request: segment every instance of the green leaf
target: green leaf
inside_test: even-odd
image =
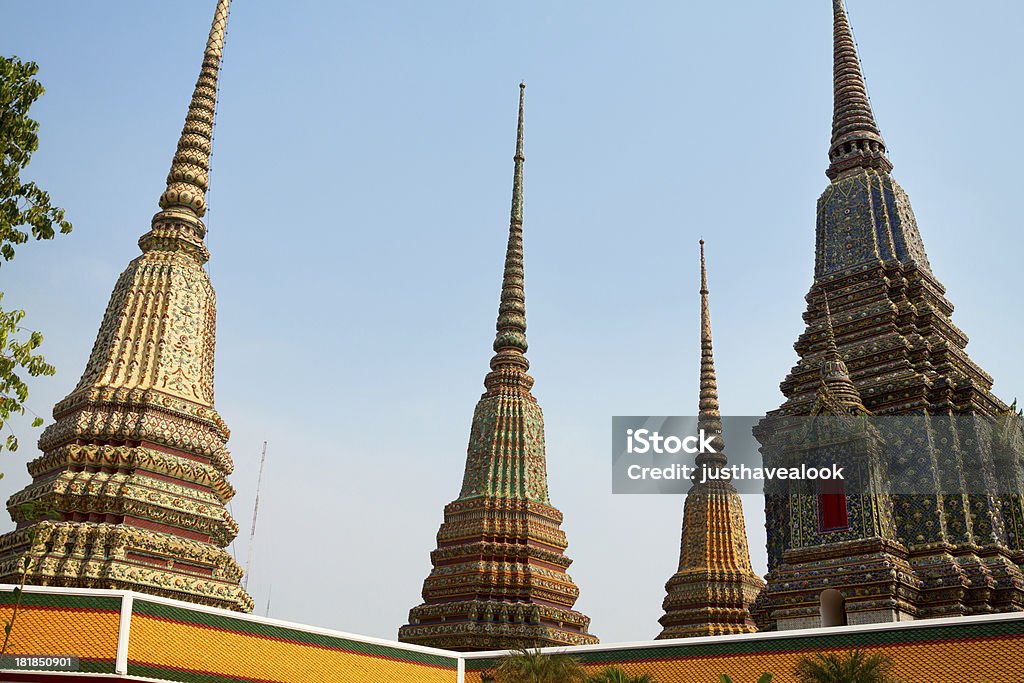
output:
[[[0,267],[15,257],[17,247],[31,240],[54,240],[58,226],[61,233],[70,232],[72,228],[63,209],[52,204],[50,194],[34,183],[23,179],[20,174],[29,164],[33,153],[39,149],[38,122],[29,116],[29,110],[45,90],[35,77],[39,69],[35,63],[11,57],[0,56],[0,179]],[[26,331],[20,326],[26,312],[19,310],[6,311],[0,305],[0,427],[6,426],[10,416],[24,414],[30,387],[23,381],[24,373],[31,377],[52,376],[56,370],[37,352],[44,338],[38,331]],[[18,439],[13,435],[0,441],[0,450],[16,451]],[[43,420],[38,418],[32,422],[33,427],[42,426]]]

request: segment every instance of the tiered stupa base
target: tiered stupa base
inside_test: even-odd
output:
[[[659,621],[663,627],[658,639],[692,637],[754,632],[758,629],[749,610],[764,585],[764,581],[754,573],[750,564],[741,499],[732,486],[716,483],[695,485],[687,495],[685,504],[679,569],[666,584],[666,596],[663,603],[664,614]]]
[[[896,542],[880,538],[851,541],[786,552],[783,563],[768,574],[768,584],[753,611],[758,621],[765,630],[786,630],[818,627],[822,625],[821,594],[827,589],[840,588],[843,597],[846,623],[850,625],[912,620],[919,617],[920,583],[906,558],[906,550]]]
[[[400,629],[399,640],[461,651],[591,644],[599,641],[587,632],[590,618],[571,609],[580,592],[566,572],[571,561],[564,554],[567,545],[561,528],[562,514],[553,507],[529,500],[480,497],[454,501],[445,507],[445,520],[438,534],[438,548],[431,554],[434,568],[423,587],[424,604],[411,609],[409,624]]]
[[[86,522],[44,522],[34,527],[35,541],[29,554],[30,533],[27,529],[0,536],[0,583],[20,583],[24,558],[30,554],[33,560],[27,581],[34,585],[129,590],[238,611],[251,612],[254,600],[239,586],[242,571],[232,557],[222,549],[176,536],[121,524]]]

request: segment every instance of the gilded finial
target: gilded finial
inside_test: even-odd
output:
[[[889,173],[893,167],[886,155],[886,146],[874,118],[852,32],[842,0],[832,0],[834,19],[834,110],[831,142],[829,152],[830,165],[825,173],[833,181],[846,170],[861,168],[870,168]]]
[[[205,194],[209,187],[209,167],[217,92],[217,83],[224,43],[230,0],[218,0],[208,39],[200,72],[167,179],[167,186],[158,202],[162,210],[155,218],[170,214],[201,229],[201,219],[206,213],[206,201]]]
[[[725,464],[726,460],[723,450],[724,444],[721,434],[722,429],[715,368],[714,363],[706,263],[704,249],[704,240],[700,239],[700,263],[701,285],[700,291],[701,303],[701,324],[700,335],[701,353],[698,428],[704,430],[706,434],[715,434],[713,445],[718,454],[699,454],[696,459],[698,467],[705,463]]]
[[[491,362],[492,370],[503,364],[512,364],[526,369],[529,365],[524,355],[527,350],[522,230],[523,214],[523,169],[525,158],[523,153],[524,135],[524,106],[525,84],[520,82],[520,90],[512,198],[509,233],[499,309],[496,327],[497,332],[493,347],[496,354]]]

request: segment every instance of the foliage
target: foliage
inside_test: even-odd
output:
[[[495,683],[585,683],[585,675],[577,659],[567,655],[555,654],[543,654],[540,649],[529,650],[523,649],[503,657],[499,662],[493,673]]]
[[[30,332],[26,340],[19,340],[17,334],[23,329],[18,325],[25,315],[23,310],[5,311],[0,307],[0,429],[6,426],[11,416],[25,413],[24,404],[28,396],[28,387],[18,372],[21,368],[31,376],[53,375],[55,371],[52,365],[48,364],[42,356],[35,352],[42,342],[42,335],[38,332]],[[10,451],[17,451],[19,441],[13,432],[8,434],[4,443],[0,445],[0,451],[5,447]],[[33,420],[32,426],[37,427],[44,421],[38,417]],[[0,305],[4,294],[0,291]]]
[[[657,683],[650,675],[644,674],[632,676],[627,673],[620,667],[608,667],[602,671],[587,678],[587,683]]]
[[[797,680],[801,683],[899,683],[892,673],[895,664],[890,658],[881,653],[869,654],[859,650],[854,650],[845,655],[833,653],[818,653],[811,657],[805,657],[799,661],[795,672]]]
[[[25,244],[31,237],[36,240],[52,240],[58,228],[62,234],[71,232],[72,226],[64,217],[64,210],[51,204],[49,194],[32,182],[22,182],[21,174],[38,148],[38,123],[28,116],[29,108],[45,91],[34,77],[39,69],[35,63],[0,56],[0,258],[0,265],[14,258],[16,245]],[[22,374],[32,377],[54,375],[54,369],[37,351],[43,341],[40,332],[24,330],[20,324],[26,313],[22,310],[6,311],[1,307],[4,293],[0,292],[0,433],[6,427],[10,432],[0,444],[0,450],[17,451],[18,437],[10,430],[9,421],[12,416],[24,414],[29,391]],[[28,548],[19,568],[19,586],[14,589],[15,601],[9,619],[3,619],[4,638],[0,653],[5,655],[21,603],[25,580],[34,567],[39,527],[32,525],[27,532]],[[59,516],[33,503],[21,505],[22,516],[27,520]],[[32,423],[33,428],[40,426],[43,420],[37,416]]]
[[[36,240],[53,239],[56,225],[62,233],[71,233],[72,226],[64,217],[64,210],[51,205],[49,194],[32,182],[21,182],[20,173],[28,164],[32,155],[38,148],[38,123],[27,115],[29,108],[44,92],[42,85],[33,78],[39,69],[35,63],[0,57],[0,254],[5,262],[13,259],[16,245],[27,242],[30,234]],[[28,226],[29,232],[24,231],[21,226]]]
[[[756,683],[771,683],[773,679],[773,674],[765,672],[758,679]],[[733,683],[733,679],[727,675],[723,674],[719,678],[720,683]]]
[[[31,237],[37,240],[52,240],[58,228],[61,233],[69,233],[73,227],[64,217],[64,210],[51,205],[49,194],[32,182],[23,182],[20,176],[38,147],[38,123],[28,116],[29,108],[45,90],[34,77],[38,70],[36,63],[20,61],[16,58],[0,57],[0,258],[0,265],[14,258],[16,246],[25,243]],[[42,342],[42,334],[25,330],[19,325],[26,314],[21,310],[5,311],[0,304],[0,431],[9,426],[8,421],[13,415],[24,414],[28,391],[22,373],[32,377],[54,374],[54,369],[36,351]],[[0,445],[0,449],[16,450],[18,446],[17,436],[12,431]],[[36,417],[32,426],[39,426],[43,421]]]

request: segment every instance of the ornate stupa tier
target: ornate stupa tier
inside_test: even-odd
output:
[[[966,355],[967,337],[951,320],[953,307],[930,267],[908,197],[890,176],[869,169],[833,182],[818,201],[815,282],[807,296],[806,329],[794,346],[801,359],[780,387],[788,400],[781,410],[791,414],[804,414],[816,396],[820,364],[828,352],[824,299],[831,301],[835,339],[866,406],[875,413],[946,410],[997,415],[1006,405],[991,395],[992,378]]]
[[[659,639],[753,632],[757,629],[750,610],[764,584],[751,565],[741,498],[731,483],[712,480],[691,485],[685,500],[682,524],[680,558],[676,573],[667,581]],[[697,454],[696,467],[719,468],[727,464],[722,431],[713,349],[704,241],[700,240],[701,300],[700,346],[701,350],[698,427],[713,435],[714,454]]]
[[[529,500],[487,497],[456,500],[445,507],[445,519],[438,534],[438,547],[430,556],[434,567],[423,588],[424,604],[410,611],[410,623],[400,630],[401,640],[458,650],[470,650],[584,644],[598,642],[588,632],[590,618],[572,609],[580,592],[566,572],[571,561],[563,554],[568,544],[559,526],[563,517],[556,508]]]
[[[208,542],[193,540],[178,531],[163,532],[122,522],[120,515],[111,515],[112,522],[82,521],[44,521],[35,525],[0,537],[0,554],[24,553],[23,548],[33,541],[31,549],[34,565],[28,582],[33,584],[75,587],[128,589],[227,609],[251,611],[252,601],[239,585],[243,572],[237,562],[223,549]],[[17,575],[19,568],[6,560],[0,567],[6,576]]]
[[[754,573],[750,563],[741,498],[731,485],[711,481],[708,485],[696,486],[689,491],[685,502],[679,568],[666,584],[666,596],[663,602],[664,615],[659,620],[663,629],[658,637],[664,639],[752,632],[758,630],[751,614],[751,608],[765,582]]]
[[[54,407],[54,420],[38,441],[43,454],[28,465],[33,481],[6,504],[18,530],[0,538],[0,581],[18,582],[25,555],[35,558],[25,578],[28,583],[130,589],[237,610],[251,610],[253,600],[240,588],[241,569],[224,549],[235,537],[239,528],[225,507],[235,493],[227,479],[234,468],[226,447],[229,432],[214,407],[215,294],[203,265],[209,256],[203,241],[205,204],[217,79],[230,0],[218,0],[199,77],[158,212],[139,243],[142,251],[117,280],[83,375],[74,390]],[[43,521],[34,513],[42,510],[57,518]]]
[[[44,452],[68,443],[102,440],[138,441],[195,452],[228,475],[233,466],[224,446],[230,433],[213,407],[213,379],[216,307],[214,291],[202,264],[181,250],[166,251],[153,249],[145,252],[129,264],[115,286],[85,370],[76,388],[53,408],[56,422],[46,429],[39,442]]]
[[[497,379],[479,401],[474,413],[460,500],[484,497],[515,498],[548,503],[543,413],[539,405],[526,387],[534,381],[524,371],[507,369],[487,376],[489,380]]]
[[[531,391],[534,382],[525,355],[527,349],[522,236],[523,120],[523,96],[525,86],[521,85],[511,217],[491,370],[484,379],[485,390],[474,411],[462,488],[458,499],[447,505],[431,558],[433,567],[423,586],[423,603],[410,611],[409,623],[398,631],[401,641],[463,651],[597,643],[597,639],[588,633],[590,618],[572,609],[580,592],[566,571],[572,561],[564,555],[568,543],[560,527],[563,515],[550,504],[547,481],[543,413]]]

